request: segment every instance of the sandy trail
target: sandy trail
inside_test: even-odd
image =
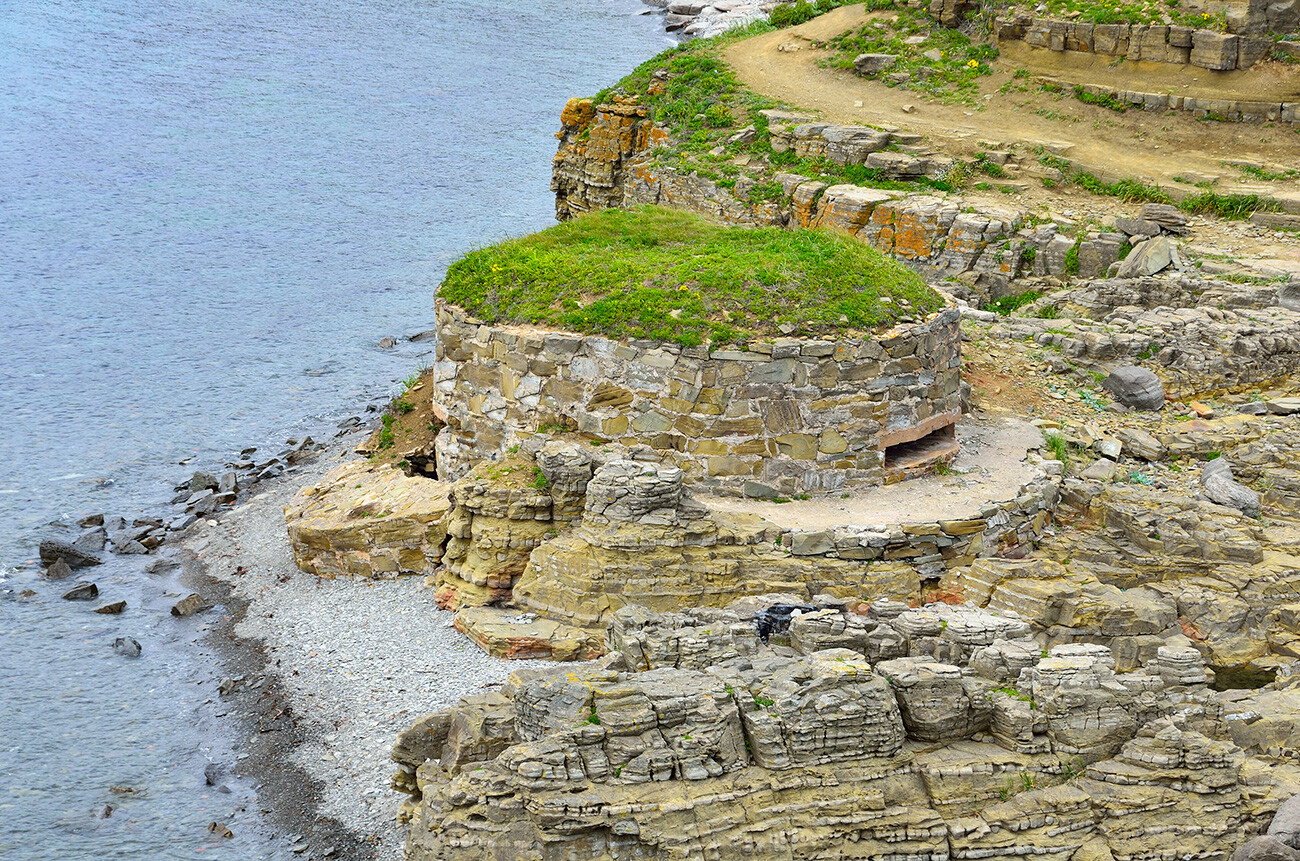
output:
[[[1221,191],[1240,191],[1233,185],[1300,194],[1297,183],[1242,183],[1239,172],[1222,164],[1227,160],[1247,161],[1282,169],[1300,164],[1300,134],[1288,126],[1199,121],[1182,112],[1113,111],[1079,102],[1071,96],[1036,92],[997,92],[1018,67],[1067,83],[1089,82],[1145,91],[1165,91],[1253,99],[1300,98],[1300,76],[1292,68],[1270,62],[1246,72],[1220,73],[1156,63],[1125,63],[1112,69],[1102,58],[1074,53],[1065,55],[1012,43],[1004,46],[994,74],[982,80],[982,109],[941,103],[919,92],[889,86],[821,65],[832,53],[819,44],[886,12],[864,13],[862,6],[840,8],[797,27],[757,36],[734,44],[725,51],[726,60],[745,84],[764,95],[818,112],[830,122],[896,127],[925,135],[933,145],[953,154],[971,155],[978,150],[1017,145],[1028,148],[1044,144],[1104,179],[1137,178],[1165,186],[1176,185],[1173,177],[1190,173],[1222,179]]]

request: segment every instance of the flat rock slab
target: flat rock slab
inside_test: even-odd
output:
[[[451,485],[421,476],[409,477],[394,467],[359,460],[350,462],[330,472],[319,484],[301,490],[283,510],[295,559],[301,570],[323,577],[387,578],[431,572],[441,562],[450,508],[448,492]]]
[[[989,423],[959,422],[957,439],[962,448],[951,466],[955,474],[925,476],[890,485],[856,491],[846,499],[836,495],[779,503],[770,500],[717,497],[702,499],[713,512],[756,514],[782,528],[810,531],[829,529],[838,526],[887,527],[903,523],[976,520],[982,508],[1017,497],[1022,487],[1039,473],[1024,460],[1026,452],[1043,444],[1042,432],[1021,419],[1007,419]]]
[[[604,654],[605,649],[602,637],[579,628],[537,617],[533,614],[488,607],[464,608],[455,615],[454,626],[493,657],[509,659],[543,659],[559,661],[592,660]]]

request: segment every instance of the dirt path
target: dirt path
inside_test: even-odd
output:
[[[1300,98],[1300,73],[1269,63],[1260,72],[1217,73],[1153,63],[1122,64],[1113,69],[1095,57],[1077,54],[1063,55],[1018,44],[1004,45],[994,74],[982,80],[982,109],[941,103],[919,92],[893,87],[820,65],[832,53],[819,47],[823,41],[860,25],[869,18],[861,6],[842,7],[800,26],[743,40],[728,48],[724,55],[744,84],[770,97],[819,112],[830,122],[896,127],[922,134],[950,154],[970,155],[981,149],[1045,145],[1105,179],[1136,178],[1168,187],[1177,175],[1220,179],[1219,191],[1274,191],[1288,196],[1300,193],[1297,183],[1243,182],[1239,172],[1223,165],[1224,160],[1247,161],[1280,170],[1300,165],[1300,134],[1288,126],[1199,121],[1182,112],[1117,112],[1079,102],[1071,96],[1037,92],[997,92],[1019,66],[1063,82],[1108,84],[1123,89],[1142,81],[1142,91],[1168,90],[1190,94],[1212,94],[1256,98]]]

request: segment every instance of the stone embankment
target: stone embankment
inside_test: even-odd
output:
[[[843,490],[885,483],[954,453],[952,427],[960,413],[959,336],[955,308],[883,333],[827,340],[779,338],[740,349],[713,350],[655,342],[621,342],[602,337],[488,325],[441,301],[437,309],[439,337],[434,371],[435,397],[448,422],[436,445],[439,476],[457,479],[478,461],[499,456],[542,428],[573,429],[593,439],[629,446],[648,445],[687,474],[692,484],[710,492],[770,496]]]

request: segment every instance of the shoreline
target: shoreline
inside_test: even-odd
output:
[[[351,458],[360,434],[338,438],[297,470],[260,486],[257,493],[214,520],[198,520],[177,543],[187,576],[197,580],[229,610],[213,623],[207,637],[228,680],[243,679],[221,700],[242,727],[241,749],[233,770],[257,783],[268,823],[291,834],[302,858],[350,858],[400,861],[407,829],[395,821],[403,796],[389,787],[387,778],[399,768],[387,755],[398,734],[422,716],[456,703],[461,697],[498,684],[518,668],[548,665],[540,661],[503,661],[486,655],[451,627],[452,613],[436,608],[433,591],[418,576],[387,580],[323,580],[296,568],[281,510],[296,492]]]

